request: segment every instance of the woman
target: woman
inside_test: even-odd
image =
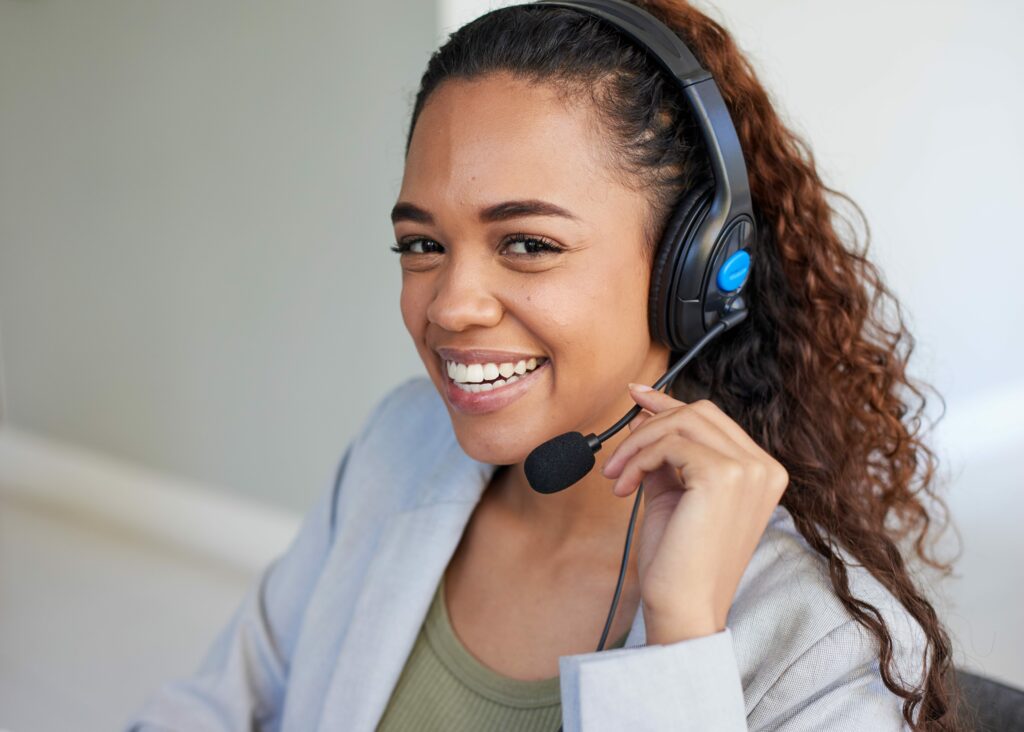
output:
[[[721,26],[678,0],[641,4],[681,36],[717,81],[741,139],[760,230],[748,286],[750,317],[702,351],[665,394],[648,388],[679,356],[649,333],[647,307],[655,249],[674,203],[708,179],[706,154],[678,91],[646,53],[594,18],[564,7],[520,6],[495,11],[458,30],[429,62],[412,114],[403,183],[392,217],[402,271],[401,314],[429,375],[401,385],[384,399],[347,450],[334,484],[309,514],[288,552],[270,566],[219,637],[195,677],[163,687],[131,729],[557,729],[783,729],[955,729],[949,639],[899,553],[903,537],[927,563],[924,539],[932,519],[934,456],[918,437],[923,395],[904,375],[911,339],[898,315],[887,325],[878,306],[893,301],[874,267],[839,232],[828,194],[803,143],[781,123],[747,61]],[[564,492],[544,496],[530,489],[522,463],[533,447],[562,432],[600,432],[635,404],[645,410],[605,445],[601,466]],[[643,480],[643,501],[608,651],[591,652],[604,625],[634,495]]]

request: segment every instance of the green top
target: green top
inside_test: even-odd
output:
[[[420,732],[472,730],[540,730],[554,732],[561,722],[559,676],[536,680],[520,680],[504,676],[482,664],[462,645],[451,626],[444,598],[444,578],[443,573],[426,617],[378,727],[378,732]],[[624,645],[628,632],[608,648],[618,648]]]

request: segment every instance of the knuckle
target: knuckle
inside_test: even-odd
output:
[[[758,485],[764,485],[768,483],[769,472],[767,466],[763,463],[759,461],[750,461],[747,466],[748,475],[751,481]]]
[[[692,428],[700,424],[702,418],[699,413],[694,410],[691,405],[687,405],[678,409],[673,417],[677,428]]]
[[[679,449],[686,445],[688,441],[683,435],[676,433],[670,433],[664,437],[667,446],[673,449]]]
[[[709,399],[705,398],[692,403],[691,405],[694,410],[702,414],[708,414],[719,410],[718,409],[717,405]]]
[[[741,482],[745,476],[744,466],[739,461],[732,459],[726,459],[721,467],[721,471],[724,479],[736,483]]]
[[[788,486],[789,480],[789,473],[783,465],[777,462],[775,462],[772,467],[772,478],[778,491],[781,492]]]

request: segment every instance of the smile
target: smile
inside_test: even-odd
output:
[[[474,393],[487,392],[505,387],[516,382],[522,377],[532,372],[546,362],[545,358],[531,358],[514,362],[462,363],[454,361],[444,361],[449,378],[456,387],[465,392]]]
[[[502,409],[525,395],[551,367],[547,357],[529,357],[516,360],[469,363],[445,359],[442,363],[442,371],[446,372],[445,389],[448,403],[456,410],[465,414],[478,415],[494,412]]]

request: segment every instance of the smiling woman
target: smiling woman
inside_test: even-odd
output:
[[[401,306],[404,322],[439,393],[447,395],[454,431],[466,453],[479,460],[501,466],[515,463],[547,436],[582,427],[592,430],[618,417],[631,403],[623,386],[630,381],[652,382],[664,369],[670,349],[651,341],[645,321],[651,268],[644,255],[643,224],[649,203],[643,194],[616,181],[616,168],[609,167],[592,107],[559,98],[558,88],[495,72],[479,79],[450,81],[440,86],[423,106],[412,133],[401,191],[392,219],[403,272]],[[515,362],[524,356],[546,358],[547,366],[504,390],[462,396],[446,372],[445,359],[470,364]],[[538,512],[550,514],[550,507],[527,494]],[[470,355],[471,350],[493,351],[493,355]]]
[[[427,372],[386,395],[344,456],[334,484],[311,511],[291,548],[265,572],[194,678],[163,690],[139,719],[140,728],[209,729],[556,730],[687,729],[692,730],[957,729],[947,633],[908,571],[899,540],[910,535],[925,561],[924,540],[938,503],[931,484],[935,458],[919,438],[922,391],[904,375],[911,339],[902,323],[881,318],[890,295],[862,251],[836,233],[834,210],[804,143],[782,124],[749,65],[724,29],[681,0],[644,1],[652,39],[683,38],[695,57],[692,77],[670,77],[646,47],[607,18],[642,17],[622,0],[537,4],[495,10],[456,31],[430,60],[412,111],[401,190],[391,215],[402,279],[400,313]],[[544,495],[530,487],[523,463],[536,446],[562,433],[597,434],[631,408],[641,409],[624,433],[602,432],[607,458],[568,489]],[[689,271],[700,260],[697,300],[687,299],[664,267]],[[648,387],[684,354],[698,356],[664,393]],[[743,149],[741,158],[721,154],[700,108]],[[696,86],[714,79],[721,108],[701,107]],[[637,553],[620,558],[620,543],[636,522]]]

